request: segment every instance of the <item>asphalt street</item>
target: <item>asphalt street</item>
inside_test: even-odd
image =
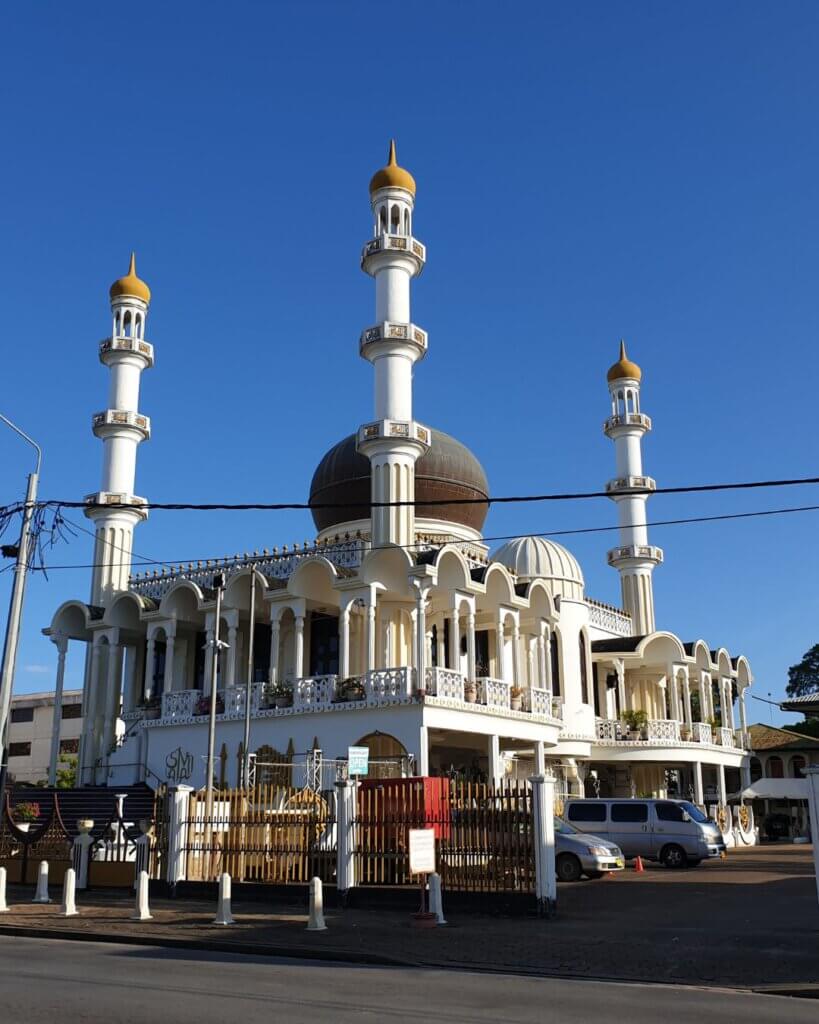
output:
[[[511,1024],[551,1021],[567,1024],[629,1020],[630,1024],[654,1024],[661,1017],[674,1024],[739,1022],[751,1024],[787,1016],[789,1024],[816,1023],[817,1001],[694,988],[535,978],[427,969],[369,967],[95,943],[0,937],[0,1018],[4,1024],[51,1024],[59,1018],[81,1024],[143,1024],[147,1020],[192,1024],[286,1021],[291,1024],[388,1022],[392,1024],[425,1021],[458,1024],[487,1021]]]

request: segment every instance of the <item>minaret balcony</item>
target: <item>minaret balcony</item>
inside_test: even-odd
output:
[[[605,420],[603,426],[603,430],[606,435],[610,437],[614,435],[623,428],[638,428],[644,433],[652,430],[652,422],[650,417],[641,413],[628,413],[614,415]]]
[[[606,493],[613,496],[618,495],[640,493],[648,493],[656,491],[656,482],[653,478],[646,476],[628,476],[626,477],[613,479],[608,481],[605,486]]]
[[[110,410],[94,413],[92,420],[92,428],[96,437],[103,439],[107,437],[120,435],[124,432],[133,431],[140,435],[139,440],[146,440],[150,438],[151,431],[150,418],[137,412],[126,410]]]
[[[369,354],[374,351],[373,346],[382,343],[405,342],[417,350],[416,358],[421,358],[426,354],[428,341],[428,333],[413,324],[388,322],[384,322],[364,329],[360,337],[360,354],[367,359]]]
[[[144,520],[148,518],[147,499],[127,493],[100,491],[85,496],[84,501],[86,505],[85,514],[91,518],[98,514],[103,514],[105,510],[110,507],[114,510],[125,509],[137,513],[140,519]]]
[[[431,432],[429,428],[413,421],[382,420],[366,424],[359,428],[357,440],[357,449],[362,450],[373,442],[386,441],[396,442],[399,444],[403,441],[420,448],[422,453],[429,449],[431,442]]]
[[[629,563],[639,562],[657,565],[663,562],[663,552],[660,548],[649,545],[628,545],[616,547],[610,550],[607,555],[608,564],[616,568],[627,567]]]
[[[415,275],[419,274],[425,265],[426,257],[426,248],[421,242],[410,236],[383,234],[372,239],[365,244],[362,251],[361,262],[362,269],[366,272],[371,274],[375,272],[380,264],[394,254],[406,256],[415,263]]]
[[[111,357],[120,354],[132,354],[138,356],[144,363],[146,369],[154,365],[154,349],[150,343],[141,338],[114,336],[104,339],[99,346],[99,353],[100,361],[107,364],[111,361]]]

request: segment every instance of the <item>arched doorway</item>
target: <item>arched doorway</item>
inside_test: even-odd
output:
[[[357,741],[355,745],[369,748],[369,778],[383,778],[400,777],[410,774],[410,767],[411,759],[405,747],[394,736],[376,731],[366,735]]]

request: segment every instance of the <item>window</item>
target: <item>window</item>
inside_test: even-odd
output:
[[[551,651],[552,687],[553,696],[558,697],[561,695],[560,661],[559,642],[559,635],[556,630],[552,636],[550,645]]]
[[[602,803],[576,803],[572,802],[568,804],[568,812],[567,816],[570,821],[597,822],[605,822],[606,818],[606,805]]]
[[[806,759],[800,755],[793,756],[791,761],[792,775],[795,778],[804,778],[804,769],[806,766]]]
[[[759,759],[753,756],[750,760],[750,777],[752,783],[758,781],[763,775],[762,765]]]
[[[77,754],[79,750],[79,739],[75,738],[76,739],[65,739],[60,741],[59,750],[61,754]]]
[[[581,700],[587,704],[593,704],[589,690],[589,684],[585,637],[582,631],[579,635],[579,658],[581,686]]]
[[[658,802],[655,806],[657,818],[661,821],[676,822],[682,822],[684,819],[684,810],[680,805],[670,802]]]
[[[81,703],[74,703],[72,704],[63,704],[61,711],[61,720],[78,719],[82,717],[82,707]]]
[[[18,757],[25,757],[30,756],[31,750],[31,742],[17,742],[15,743],[10,743],[8,749],[8,754],[9,758]]]
[[[11,710],[11,723],[19,723],[32,722],[34,717],[34,707],[18,707]]]
[[[631,802],[612,804],[611,810],[611,822],[619,822],[638,823],[647,822],[648,818],[648,807],[645,803],[630,801]]]
[[[784,768],[782,759],[779,757],[774,755],[769,758],[767,768],[767,778],[781,779],[784,778]]]

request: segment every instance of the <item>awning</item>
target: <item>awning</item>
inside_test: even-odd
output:
[[[741,797],[746,800],[759,799],[785,799],[808,800],[808,783],[806,779],[800,778],[785,778],[781,779],[769,778],[761,778],[741,792]]]

